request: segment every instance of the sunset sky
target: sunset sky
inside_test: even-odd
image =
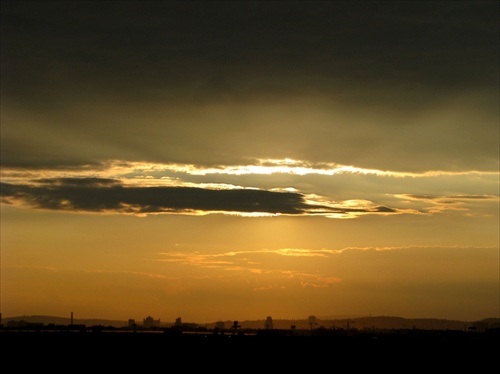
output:
[[[380,315],[410,318],[441,318],[471,321],[500,316],[500,266],[499,1],[274,1],[118,1],[1,1],[1,271],[0,308],[3,318],[27,315],[135,320],[151,316],[164,322],[181,321],[207,323],[222,320],[288,319]]]

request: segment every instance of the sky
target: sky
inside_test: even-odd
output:
[[[500,266],[499,1],[105,1],[1,1],[1,268],[0,311],[4,318],[31,315],[141,321],[149,315],[164,322],[182,321],[200,323],[230,320],[289,319],[372,316],[451,319],[469,321],[500,316]]]

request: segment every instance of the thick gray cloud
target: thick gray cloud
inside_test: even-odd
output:
[[[498,3],[489,1],[457,2],[442,1],[420,2],[236,2],[133,2],[111,1],[98,5],[92,2],[12,1],[3,4],[2,30],[4,85],[9,90],[44,94],[61,88],[86,90],[99,88],[139,98],[166,89],[184,90],[217,74],[225,74],[237,83],[248,85],[255,79],[266,84],[276,83],[268,80],[285,80],[288,84],[309,86],[337,92],[336,82],[342,87],[370,85],[374,88],[389,84],[405,84],[414,89],[425,88],[439,91],[485,85],[495,89],[495,81],[491,81],[498,67]]]
[[[498,168],[499,48],[498,2],[482,1],[376,2],[372,1],[292,2],[204,2],[118,2],[2,1],[2,134],[1,153],[2,165],[12,166],[89,164],[108,159],[217,164],[236,164],[252,158],[293,158],[396,170],[465,169],[493,170]]]
[[[291,192],[276,192],[263,190],[247,189],[218,190],[189,187],[125,187],[118,180],[95,178],[58,178],[56,179],[39,179],[37,185],[30,185],[1,183],[0,188],[3,202],[8,204],[20,201],[35,208],[66,211],[101,212],[145,214],[150,213],[173,213],[220,212],[287,214],[341,214],[351,212],[393,213],[395,209],[384,207],[376,207],[372,209],[344,208],[333,208],[328,206],[312,205],[306,202],[303,194]]]

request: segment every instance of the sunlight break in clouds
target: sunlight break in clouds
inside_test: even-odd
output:
[[[421,178],[441,176],[480,175],[500,175],[499,171],[479,171],[473,170],[456,172],[433,170],[420,173],[409,172],[389,171],[370,169],[332,163],[317,163],[288,159],[271,159],[265,160],[257,159],[254,164],[244,165],[221,165],[217,167],[206,167],[192,164],[137,162],[114,160],[110,160],[95,166],[85,165],[80,168],[34,169],[5,167],[1,170],[2,180],[9,182],[15,182],[33,180],[44,178],[81,177],[115,178],[131,184],[147,184],[146,179],[154,180],[156,184],[183,185],[182,181],[160,175],[164,173],[169,173],[205,176],[211,174],[234,175],[259,175],[288,174],[304,176],[313,174],[329,176],[341,174],[356,174],[403,178]]]
[[[467,210],[457,204],[464,200],[479,202],[479,194],[459,194],[442,199],[431,199],[415,193],[391,194],[397,200],[377,203],[370,199],[350,198],[338,200],[318,193],[302,193],[297,187],[277,185],[271,176],[285,174],[302,178],[315,175],[337,177],[352,175],[396,178],[400,180],[419,178],[434,178],[450,176],[456,178],[477,176],[491,177],[492,173],[486,172],[453,173],[429,172],[419,174],[365,169],[328,163],[316,164],[288,159],[257,160],[256,165],[222,166],[207,169],[200,166],[116,161],[109,161],[93,169],[87,166],[81,169],[61,170],[21,170],[9,168],[2,170],[2,203],[32,208],[74,212],[131,214],[139,216],[163,214],[183,214],[192,215],[223,214],[247,217],[261,217],[285,215],[306,215],[345,219],[370,214],[384,215],[403,214],[430,214],[450,210]],[[246,186],[242,183],[219,180],[223,176],[242,177],[249,174],[265,176],[267,187]],[[396,206],[398,200],[420,204],[426,201],[433,204],[432,209],[422,205],[418,208]],[[200,176],[218,178],[212,181],[188,180]],[[369,187],[364,193],[376,197],[378,192]],[[484,199],[494,200],[494,196],[484,195]],[[350,191],[347,183],[343,190]],[[298,186],[305,183],[297,179]]]

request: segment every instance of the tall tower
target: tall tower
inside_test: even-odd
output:
[[[73,312],[71,312],[70,325],[73,325]]]

